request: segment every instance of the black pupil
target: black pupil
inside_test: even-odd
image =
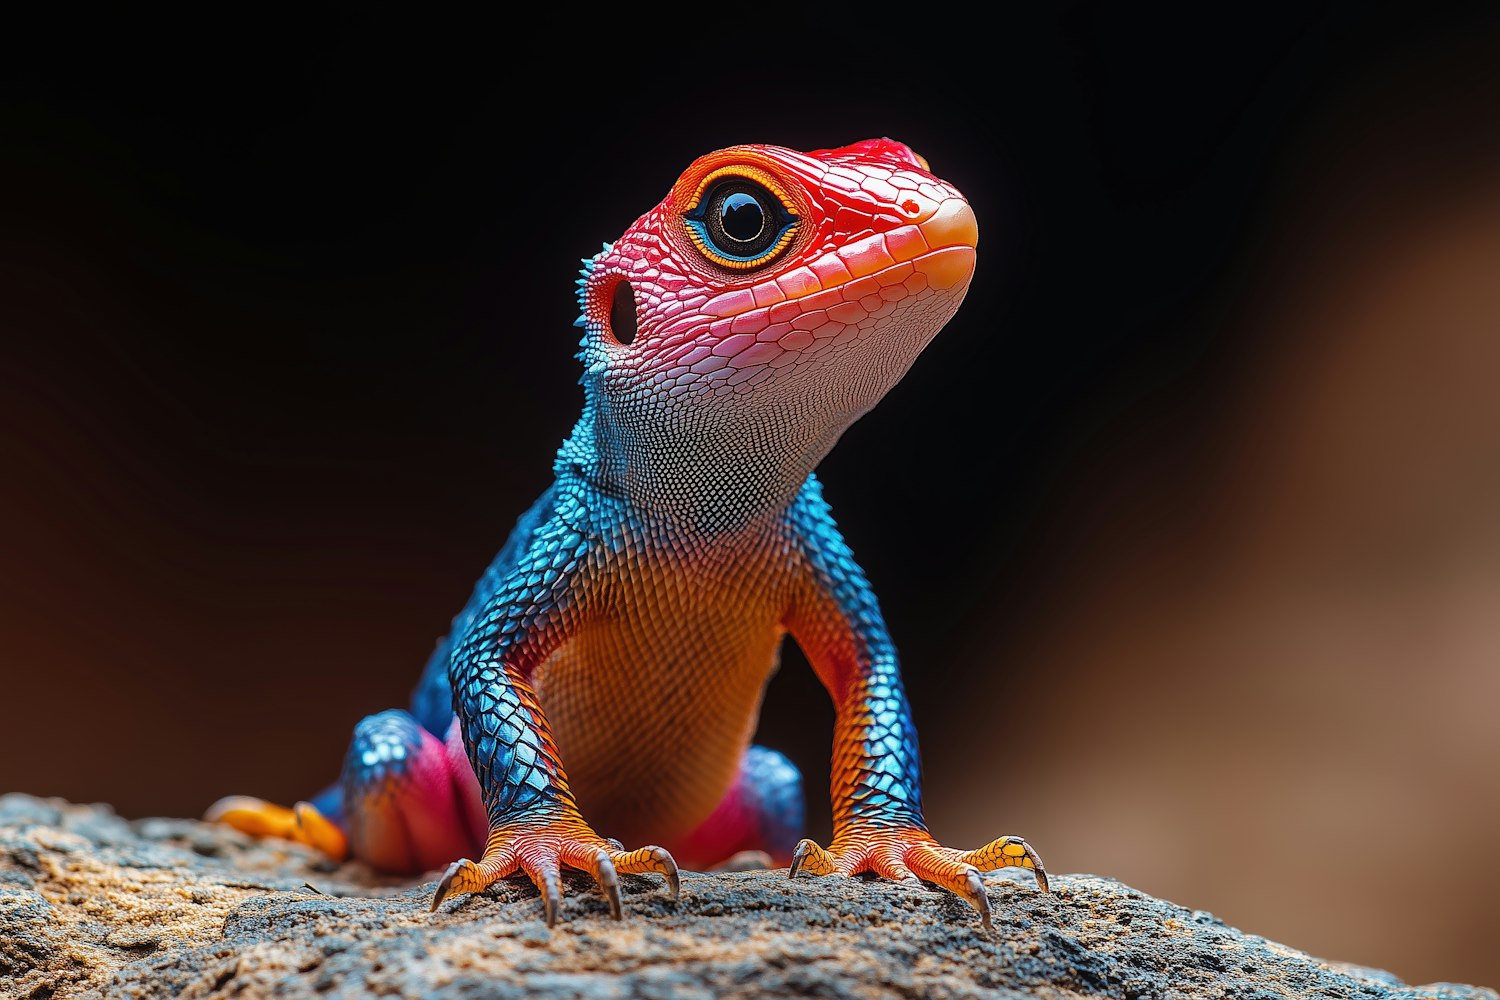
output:
[[[723,231],[730,239],[747,243],[755,240],[763,232],[765,225],[765,212],[758,199],[748,193],[740,191],[731,193],[724,197],[720,207],[720,218]]]
[[[784,207],[779,196],[751,178],[730,176],[722,179],[709,190],[700,206],[686,216],[697,238],[702,239],[711,258],[716,254],[728,259],[732,267],[757,267],[774,258],[776,251],[787,243],[796,224],[796,218]]]

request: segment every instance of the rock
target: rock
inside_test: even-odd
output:
[[[617,924],[584,878],[570,878],[558,926],[546,929],[535,890],[511,880],[428,913],[433,884],[379,878],[357,864],[334,867],[298,845],[251,839],[226,828],[181,820],[122,821],[106,808],[12,795],[0,799],[0,997],[370,997],[702,997],[784,994],[829,997],[909,996],[1260,1000],[1300,997],[1358,1000],[1500,1000],[1492,989],[1455,985],[1407,986],[1386,972],[1322,961],[1101,877],[1053,876],[1055,896],[1038,893],[1029,875],[1013,871],[987,876],[997,934],[988,936],[965,903],[919,884],[786,877],[785,870],[684,874],[682,901],[672,905],[657,879],[625,878],[626,918]]]

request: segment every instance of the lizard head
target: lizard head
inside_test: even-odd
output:
[[[748,461],[750,452],[781,455],[783,477],[801,480],[848,425],[878,402],[955,312],[974,272],[977,229],[974,214],[961,193],[929,171],[926,161],[901,142],[875,138],[843,147],[805,153],[770,145],[741,145],[717,151],[694,160],[661,202],[585,265],[579,284],[585,388],[599,420],[601,448],[625,442],[639,454],[653,452],[658,470],[673,449],[703,459],[705,450]]]

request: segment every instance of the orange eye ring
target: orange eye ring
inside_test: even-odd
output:
[[[705,259],[721,267],[739,271],[758,269],[772,262],[784,253],[798,234],[801,221],[791,208],[791,200],[770,172],[750,165],[740,164],[716,168],[700,180],[682,214],[684,229],[691,243]]]

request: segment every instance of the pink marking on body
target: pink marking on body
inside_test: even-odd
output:
[[[759,820],[750,797],[743,786],[743,778],[739,776],[715,809],[700,825],[684,838],[668,846],[680,866],[691,869],[705,869],[721,862],[740,852],[759,848]],[[773,859],[777,863],[786,864],[791,859]]]
[[[365,794],[358,803],[347,803],[346,831],[356,856],[385,871],[422,872],[438,868],[482,845],[488,826],[487,819],[476,828],[470,808],[480,802],[478,785],[465,757],[460,756],[462,772],[456,772],[447,745],[429,733],[420,731],[419,746],[406,753],[404,772]]]
[[[450,775],[454,785],[465,827],[475,845],[482,845],[488,833],[489,823],[482,799],[480,786],[470,764],[463,744],[459,720],[454,717],[444,739],[444,751]]]

